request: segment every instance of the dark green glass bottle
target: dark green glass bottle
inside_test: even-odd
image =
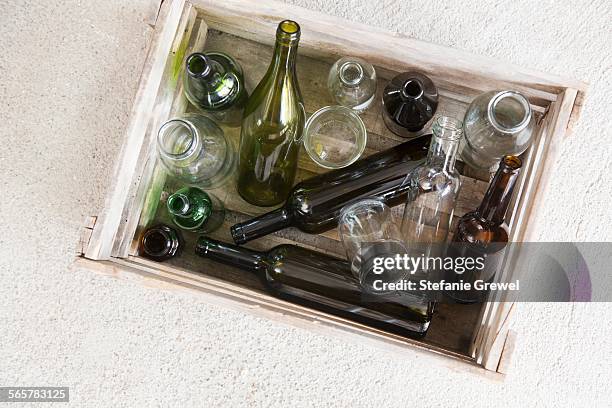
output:
[[[208,52],[206,53],[193,53],[186,60],[186,68],[184,78],[184,88],[186,97],[192,104],[217,121],[232,126],[240,126],[243,110],[247,100],[248,96],[245,86],[242,68],[233,58],[226,54],[218,52]]]
[[[177,191],[168,198],[167,203],[168,210],[174,223],[183,230],[203,232],[211,232],[219,228],[223,222],[225,213],[223,205],[219,199],[213,195],[195,187],[186,187]]]
[[[300,36],[300,27],[295,21],[285,20],[279,24],[276,34],[276,43],[272,61],[265,75],[251,95],[244,110],[241,132],[237,189],[242,198],[252,204],[260,206],[274,206],[284,201],[293,185],[297,171],[298,157],[305,120],[305,113],[296,73],[296,63],[297,49]]]
[[[179,233],[175,229],[164,224],[160,224],[145,230],[140,239],[139,244],[139,254],[145,257],[159,262],[167,260],[176,256],[179,254],[183,245],[183,241]]]
[[[432,302],[416,302],[414,297],[400,292],[389,296],[364,294],[359,283],[351,272],[348,261],[337,258],[293,245],[279,245],[266,252],[260,252],[210,239],[206,237],[199,237],[195,250],[197,255],[252,272],[258,276],[268,291],[276,297],[317,309],[376,327],[380,329],[411,337],[421,337],[426,334],[431,320],[434,306]]]

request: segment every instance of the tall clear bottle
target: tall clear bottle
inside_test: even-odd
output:
[[[443,245],[447,238],[454,211],[456,201],[461,185],[459,174],[454,167],[460,140],[462,136],[462,121],[442,116],[435,119],[432,128],[433,135],[426,163],[416,169],[407,176],[407,183],[409,187],[407,203],[405,207],[402,225],[402,235],[408,247],[409,251],[417,249],[426,256],[441,256]]]
[[[293,185],[297,169],[298,157],[305,120],[305,111],[296,73],[296,65],[297,49],[300,36],[300,27],[295,21],[285,20],[279,24],[276,34],[276,43],[272,61],[265,75],[253,92],[246,105],[244,112],[241,131],[237,191],[249,203],[260,206],[271,206],[279,204],[286,199]]]

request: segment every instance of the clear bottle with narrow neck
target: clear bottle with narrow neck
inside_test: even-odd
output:
[[[226,54],[219,52],[208,52],[206,53],[193,53],[186,60],[184,80],[184,89],[186,97],[192,104],[217,121],[232,126],[240,126],[243,110],[248,98],[242,68],[233,58]]]
[[[413,245],[429,252],[428,256],[436,256],[447,239],[461,183],[459,175],[455,168],[455,163],[459,144],[462,134],[462,122],[453,118],[440,116],[435,119],[432,127],[433,135],[426,163],[416,169],[407,176],[408,196],[404,212],[402,226],[402,234],[407,246]]]
[[[220,227],[224,220],[225,210],[223,204],[215,195],[206,192],[196,187],[185,187],[168,196],[167,205],[168,211],[174,223],[183,230],[191,231],[195,231],[207,233],[212,232]]]
[[[279,24],[276,34],[276,43],[272,61],[265,75],[251,95],[245,107],[241,132],[237,189],[242,198],[252,204],[260,206],[271,206],[279,204],[286,199],[293,185],[297,171],[298,155],[302,142],[302,137],[305,121],[305,112],[296,72],[297,49],[300,36],[300,27],[295,21],[285,20]]]
[[[478,279],[489,283],[494,279],[503,259],[509,238],[509,231],[505,221],[507,212],[522,165],[522,161],[516,156],[506,156],[501,159],[499,167],[486,192],[481,204],[476,210],[467,213],[459,219],[451,244],[448,249],[449,256],[454,257],[473,258],[484,257],[484,268],[471,268],[460,274],[451,271],[446,274],[447,281],[454,282],[461,280],[472,284]],[[452,291],[446,293],[456,301],[462,303],[472,303],[485,300],[487,293],[473,290],[471,291]]]
[[[265,252],[261,252],[225,243],[204,237],[200,237],[197,242],[195,252],[199,256],[255,273],[273,296],[320,310],[402,335],[413,337],[422,337],[427,331],[433,314],[433,304],[429,302],[415,303],[413,297],[406,296],[401,292],[383,299],[364,295],[358,281],[352,274],[348,262],[337,258],[293,245],[280,245]]]

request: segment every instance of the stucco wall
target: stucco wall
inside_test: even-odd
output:
[[[519,338],[512,371],[503,383],[448,369],[444,364],[409,353],[401,357],[202,303],[193,295],[175,294],[68,268],[82,218],[100,210],[133,98],[151,29],[145,22],[152,10],[148,1],[1,1],[0,26],[0,127],[1,133],[0,268],[0,385],[69,385],[75,406],[376,406],[505,407],[612,406],[611,315],[610,304],[527,304],[519,306],[516,327]],[[591,82],[590,93],[579,125],[563,147],[546,200],[546,213],[537,221],[542,240],[611,241],[612,145],[609,123],[612,68],[612,3],[605,1],[504,1],[454,2],[294,0],[297,4],[438,43]]]

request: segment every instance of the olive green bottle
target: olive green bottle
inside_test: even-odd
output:
[[[239,159],[239,173],[237,183],[237,191],[249,203],[260,206],[272,206],[282,203],[287,197],[293,185],[297,171],[298,157],[305,120],[305,111],[296,73],[296,63],[297,49],[300,36],[300,27],[295,21],[285,20],[279,24],[276,34],[276,42],[272,61],[265,75],[251,95],[244,110],[241,133]]]

